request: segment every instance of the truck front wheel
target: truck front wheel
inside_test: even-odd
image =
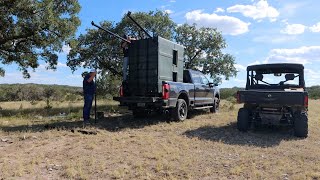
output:
[[[176,106],[172,111],[172,118],[173,116],[174,120],[179,121],[183,121],[187,118],[188,108],[187,104],[184,99],[178,99]]]
[[[308,117],[306,113],[302,113],[299,111],[295,113],[294,120],[294,135],[298,137],[301,137],[306,138],[308,135]]]
[[[210,108],[210,112],[213,113],[217,113],[219,111],[219,107],[220,101],[218,97],[216,97],[215,96],[214,101],[213,107]]]
[[[249,122],[250,118],[249,110],[245,108],[240,108],[238,112],[237,123],[237,127],[239,131],[245,132],[249,129],[250,121]]]

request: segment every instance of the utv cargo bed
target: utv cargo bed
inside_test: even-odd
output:
[[[251,90],[244,90],[238,92],[240,102],[242,103],[259,104],[282,105],[299,106],[304,103],[305,98],[308,94],[307,92],[303,91],[271,91]]]

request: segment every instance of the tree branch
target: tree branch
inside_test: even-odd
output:
[[[199,55],[202,50],[203,49],[198,50],[192,58],[191,57],[187,65],[186,66],[187,69],[190,69],[190,66],[195,58]]]
[[[16,39],[20,39],[25,38],[25,39],[36,34],[34,33],[37,31],[30,31],[30,32],[23,34],[18,35],[5,38],[1,40],[0,41],[0,45],[2,45],[8,42]]]

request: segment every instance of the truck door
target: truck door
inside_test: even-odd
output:
[[[200,105],[205,104],[206,97],[205,96],[205,87],[202,83],[201,74],[197,72],[192,72],[191,74],[195,88],[194,90],[195,100],[195,105]]]
[[[202,85],[204,89],[203,91],[204,103],[207,104],[211,104],[213,101],[213,91],[211,87],[209,85],[209,81],[202,73],[201,75]]]

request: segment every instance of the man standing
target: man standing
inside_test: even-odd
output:
[[[127,80],[128,66],[129,62],[128,58],[129,54],[129,48],[128,50],[129,45],[130,44],[128,43],[132,41],[130,40],[136,40],[136,39],[126,35],[124,35],[123,38],[127,39],[129,41],[129,42],[124,41],[122,41],[121,46],[122,47],[124,56],[123,61],[123,81],[126,81]]]
[[[90,114],[91,109],[94,96],[95,90],[95,84],[93,80],[96,74],[96,70],[94,69],[92,69],[89,74],[85,75],[83,82],[84,101],[83,114],[84,124],[89,124]]]

